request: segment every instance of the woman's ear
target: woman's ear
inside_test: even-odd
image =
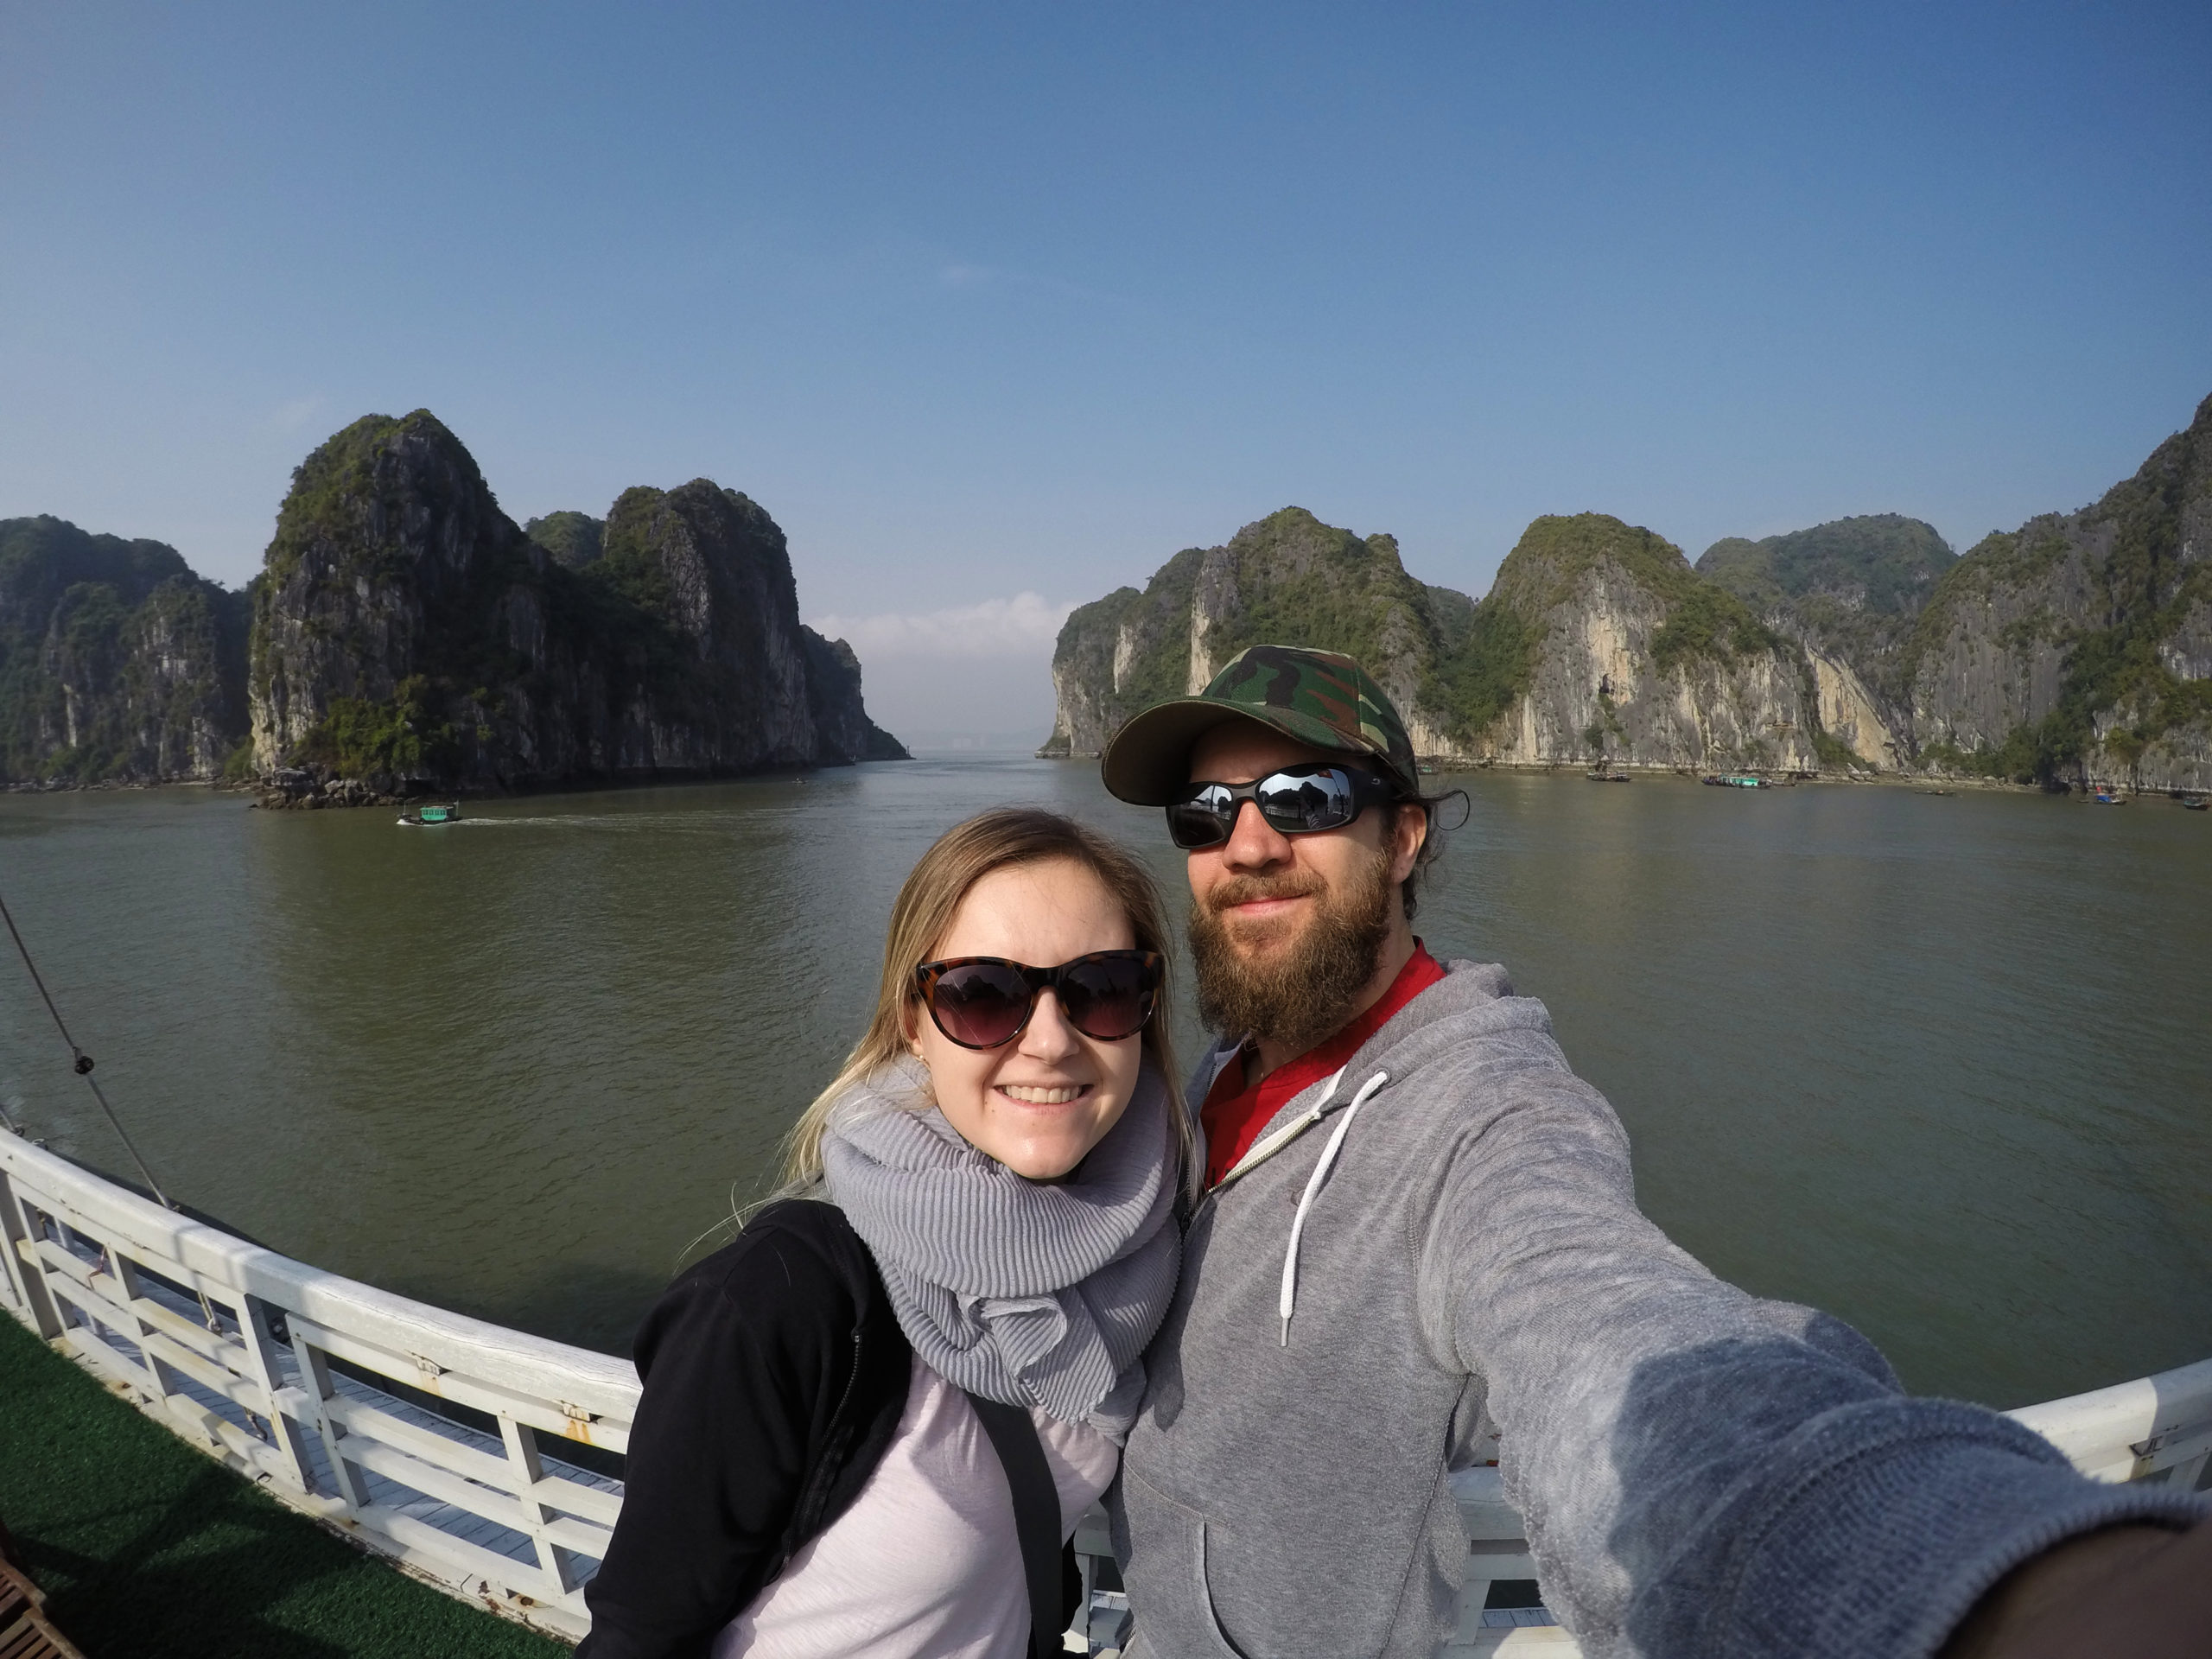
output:
[[[923,1058],[918,1033],[918,1020],[921,1012],[918,1004],[910,999],[902,1005],[899,1015],[903,1044],[909,1052],[917,1058]]]

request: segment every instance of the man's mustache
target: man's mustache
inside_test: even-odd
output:
[[[1235,876],[1224,878],[1206,893],[1204,907],[1217,918],[1230,907],[1254,901],[1318,896],[1325,891],[1325,884],[1313,876],[1287,873],[1274,876]]]

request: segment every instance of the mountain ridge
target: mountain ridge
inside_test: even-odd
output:
[[[1223,546],[1179,551],[1141,588],[1123,588],[1072,613],[1055,645],[1055,730],[1040,754],[1096,753],[1122,720],[1160,696],[1190,694],[1244,644],[1302,644],[1360,655],[1399,704],[1419,751],[1436,763],[1754,767],[1857,773],[1922,771],[2072,787],[2105,780],[2156,789],[2212,788],[2212,397],[2185,429],[2159,445],[2135,474],[2075,512],[2041,514],[1957,556],[1929,524],[1898,513],[1864,514],[1760,539],[1722,538],[1692,566],[1678,548],[1650,531],[1598,512],[1533,520],[1480,600],[1413,577],[1389,535],[1357,536],[1289,507],[1246,526]]]
[[[0,520],[0,784],[22,786],[207,780],[220,775],[245,736],[245,674],[246,595],[197,575],[175,548],[156,541],[91,532],[50,515]]]

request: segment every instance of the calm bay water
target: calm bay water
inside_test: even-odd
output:
[[[450,830],[399,830],[391,812],[265,813],[200,791],[0,798],[0,882],[79,1042],[168,1190],[285,1252],[397,1291],[613,1352],[692,1241],[771,1184],[777,1140],[858,1032],[896,885],[936,833],[984,804],[1026,799],[1071,810],[1147,854],[1179,915],[1186,893],[1156,814],[1112,802],[1090,765],[966,756],[722,785],[485,803]],[[1614,1101],[1634,1138],[1641,1200],[1678,1241],[1738,1283],[1831,1308],[1873,1336],[1913,1386],[2012,1406],[2212,1356],[2212,821],[2153,800],[2116,810],[2038,797],[1827,785],[1752,794],[1662,779],[1598,789],[1573,776],[1482,775],[1422,910],[1419,929],[1438,951],[1506,962],[1520,989],[1547,999],[1571,1061]],[[0,961],[0,1105],[58,1148],[119,1173],[128,1167],[15,963]]]

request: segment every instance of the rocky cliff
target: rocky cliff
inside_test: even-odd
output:
[[[2187,429],[2162,443],[2136,474],[2078,512],[2042,515],[1956,557],[1930,525],[1895,514],[1853,518],[1755,542],[1732,537],[1710,546],[1694,569],[1661,537],[1598,513],[1537,518],[1524,533],[1481,602],[1408,575],[1389,536],[1360,538],[1290,508],[1248,527],[1224,546],[1176,554],[1141,591],[1127,588],[1071,613],[1052,665],[1059,714],[1046,753],[1096,753],[1123,719],[1158,698],[1197,690],[1238,648],[1262,641],[1308,644],[1359,655],[1396,699],[1422,754],[1445,760],[1879,770],[1919,769],[2045,783],[2113,782],[2145,788],[2212,788],[2212,397]]]
[[[1252,644],[1288,639],[1352,652],[1389,690],[1415,731],[1416,747],[1441,749],[1451,719],[1448,696],[1437,677],[1440,664],[1452,660],[1473,607],[1465,595],[1427,586],[1408,575],[1389,536],[1365,538],[1322,524],[1303,508],[1289,507],[1245,528],[1223,547],[1185,550],[1160,569],[1142,591],[1125,588],[1071,613],[1057,640],[1052,670],[1058,703],[1055,729],[1042,754],[1095,754],[1123,721],[1154,701],[1200,690],[1229,659]]]
[[[1770,627],[1848,667],[1872,695],[1886,735],[1910,727],[1912,699],[1904,662],[1916,617],[1957,556],[1932,525],[1899,514],[1878,514],[1847,518],[1756,541],[1731,537],[1714,543],[1695,563],[1699,575],[1738,596]]]
[[[2131,782],[2145,788],[2212,788],[2212,398],[2206,399],[2190,427],[2161,444],[2135,474],[2077,512],[2037,516],[2017,531],[1990,535],[1947,571],[1920,613],[1901,658],[1919,756],[1928,765],[2027,780]]]
[[[1879,747],[1863,753],[1850,738],[1866,739],[1853,719],[1849,735],[1828,731],[1822,715],[1855,716],[1872,701],[1848,666],[1774,632],[1729,592],[1700,580],[1679,549],[1650,531],[1598,513],[1535,519],[1504,562],[1479,611],[1497,614],[1490,633],[1503,648],[1490,673],[1514,693],[1501,717],[1466,733],[1469,753],[1516,764],[1572,762],[1587,758],[1633,766],[1817,767],[1822,764],[1877,765],[1885,758]]]
[[[367,416],[331,439],[298,468],[254,590],[250,686],[254,763],[296,797],[323,798],[332,779],[361,779],[372,792],[524,788],[570,781],[734,773],[762,768],[904,757],[904,749],[867,718],[853,653],[801,625],[785,536],[757,503],[702,479],[670,491],[634,487],[617,500],[602,525],[582,514],[555,514],[556,551],[533,540],[501,512],[467,451],[428,410],[400,418]]]
[[[245,597],[194,575],[176,550],[160,543],[92,534],[56,518],[0,520],[0,783],[74,784],[213,779],[245,737]]]
[[[1059,713],[1045,754],[1095,753],[1122,721],[1154,699],[1197,690],[1239,649],[1268,640],[1347,651],[1364,662],[1396,701],[1420,753],[1443,760],[1656,766],[1764,765],[1791,767],[1853,762],[1851,741],[1873,703],[1848,666],[1771,631],[1732,594],[1697,577],[1679,550],[1653,534],[1599,514],[1540,518],[1529,526],[1483,601],[1410,577],[1390,537],[1358,537],[1291,507],[1246,528],[1223,547],[1178,553],[1141,591],[1128,588],[1073,613],[1057,642],[1053,671]]]

